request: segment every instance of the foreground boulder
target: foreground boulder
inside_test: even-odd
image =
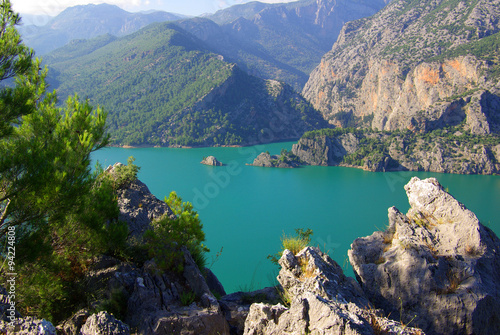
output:
[[[129,326],[118,320],[115,317],[104,311],[91,315],[86,321],[81,329],[80,334],[83,335],[130,335],[130,330]]]
[[[43,319],[39,319],[32,317],[25,317],[23,318],[18,318],[13,321],[13,323],[9,323],[4,321],[0,321],[0,334],[13,335],[56,335],[56,328],[50,322]]]
[[[240,335],[244,333],[245,321],[250,311],[251,306],[255,306],[259,303],[277,304],[280,300],[279,290],[275,287],[268,287],[266,288],[251,292],[237,292],[223,296],[219,301],[222,310],[230,327],[231,334]]]
[[[370,303],[354,279],[345,276],[337,263],[317,248],[307,247],[296,255],[285,249],[279,262],[282,267],[279,274],[278,279],[283,289],[284,300],[290,304],[288,308],[281,304],[275,305],[261,303],[252,305],[245,323],[245,335],[264,334],[372,334],[380,333],[391,334],[411,334],[417,331],[381,316],[378,311],[370,308]]]
[[[60,333],[73,334],[85,333],[90,334],[126,334],[132,330],[144,335],[175,334],[229,334],[229,326],[217,300],[210,290],[225,293],[214,274],[210,274],[210,286],[186,247],[181,248],[177,270],[166,270],[147,258],[147,252],[136,246],[141,241],[143,232],[150,227],[151,221],[164,215],[175,215],[166,203],[158,200],[140,180],[134,180],[117,189],[120,211],[119,219],[127,222],[132,235],[131,248],[136,248],[137,258],[134,262],[126,262],[110,256],[101,255],[94,260],[84,278],[85,292],[89,292],[87,299],[91,310],[104,310],[111,314],[92,314],[82,309],[59,326]],[[108,170],[113,174],[116,165]]]
[[[489,229],[481,224],[474,214],[444,190],[435,178],[423,180],[414,177],[405,187],[411,207],[406,216],[394,207],[389,208],[389,226],[385,232],[376,232],[370,236],[355,240],[348,253],[350,261],[363,290],[375,307],[381,308],[388,314],[419,327],[429,334],[496,334],[500,323],[500,242],[497,236]]]

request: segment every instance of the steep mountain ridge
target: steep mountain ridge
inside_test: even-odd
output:
[[[88,41],[77,41],[80,45],[75,48],[71,44],[46,57],[49,68],[49,81],[63,99],[73,92],[90,99],[93,104],[100,104],[109,112],[108,117],[109,130],[116,144],[129,145],[194,146],[251,144],[298,138],[306,131],[328,126],[317,111],[290,87],[277,81],[265,80],[250,76],[231,63],[225,62],[223,56],[211,53],[203,42],[172,23],[153,24],[133,34],[117,39],[102,37]]]
[[[303,91],[304,96],[332,123],[339,125],[362,125],[381,130],[409,129],[416,131],[425,131],[466,122],[466,129],[482,134],[498,129],[499,99],[500,87],[498,83],[500,64],[499,58],[500,4],[499,0],[458,0],[422,1],[396,0],[372,17],[350,22],[345,25],[331,51],[324,56],[320,64],[312,73]],[[488,118],[494,122],[486,124],[482,121]]]
[[[152,23],[178,20],[186,17],[182,15],[158,11],[150,13],[130,13],[114,5],[104,4],[95,5],[90,3],[89,5],[80,5],[68,8],[52,19],[45,25],[40,27],[34,26],[21,27],[20,31],[26,44],[35,50],[38,55],[43,55],[51,51],[63,46],[74,39],[87,39],[96,37],[100,35],[109,34],[116,36],[123,36],[134,32]]]
[[[369,1],[365,0],[303,0],[295,2],[276,4],[263,4],[255,2],[234,6],[220,11],[203,19],[197,18],[178,22],[179,25],[207,43],[214,51],[223,55],[236,63],[251,74],[267,79],[274,79],[284,81],[293,86],[296,90],[301,90],[311,71],[319,62],[321,58],[332,46],[345,22],[372,15],[385,6],[386,0]],[[207,19],[211,19],[220,25],[219,30],[214,27],[208,27]]]

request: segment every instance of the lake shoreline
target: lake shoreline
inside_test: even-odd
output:
[[[152,148],[161,148],[184,149],[188,149],[211,148],[242,148],[246,147],[270,145],[273,144],[291,142],[296,142],[301,138],[291,138],[289,139],[281,139],[276,141],[266,142],[258,142],[250,143],[243,145],[224,145],[208,146],[204,145],[196,146],[192,146],[170,145],[166,146],[154,145],[132,145],[110,144],[105,147],[118,148],[129,149]]]

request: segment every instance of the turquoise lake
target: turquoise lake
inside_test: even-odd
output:
[[[307,167],[296,169],[279,169],[247,166],[260,152],[267,151],[277,155],[283,147],[290,150],[294,141],[241,148],[197,148],[193,149],[149,148],[126,149],[120,148],[105,148],[93,154],[93,158],[105,166],[120,162],[125,164],[129,155],[136,158],[135,164],[141,167],[139,177],[159,199],[163,200],[173,190],[184,200],[192,202],[199,214],[206,234],[206,245],[212,250],[208,256],[208,264],[229,293],[241,290],[253,290],[275,284],[278,268],[267,259],[267,255],[276,253],[279,249],[282,234],[293,235],[296,228],[313,228],[312,244],[318,246],[341,265],[347,275],[353,276],[352,270],[347,261],[347,251],[355,238],[370,235],[376,230],[383,230],[387,223],[387,209],[394,205],[405,214],[409,207],[403,186],[414,176],[421,178],[436,177],[449,192],[476,214],[483,223],[500,235],[500,176],[457,175],[419,172],[372,173],[357,169],[337,167]],[[203,156],[213,155],[226,165],[222,167],[213,167],[200,164]],[[222,252],[212,265],[216,253],[222,248]]]

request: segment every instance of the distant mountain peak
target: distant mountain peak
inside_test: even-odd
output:
[[[50,20],[46,25],[38,27],[21,27],[20,31],[26,44],[34,49],[38,55],[42,55],[63,46],[74,39],[87,39],[96,37],[105,34],[111,34],[117,36],[123,36],[134,32],[152,23],[168,21],[173,21],[185,18],[186,17],[166,12],[156,11],[148,13],[133,13],[126,11],[115,5],[109,4],[89,4],[85,5],[79,5],[67,8],[58,15]]]

